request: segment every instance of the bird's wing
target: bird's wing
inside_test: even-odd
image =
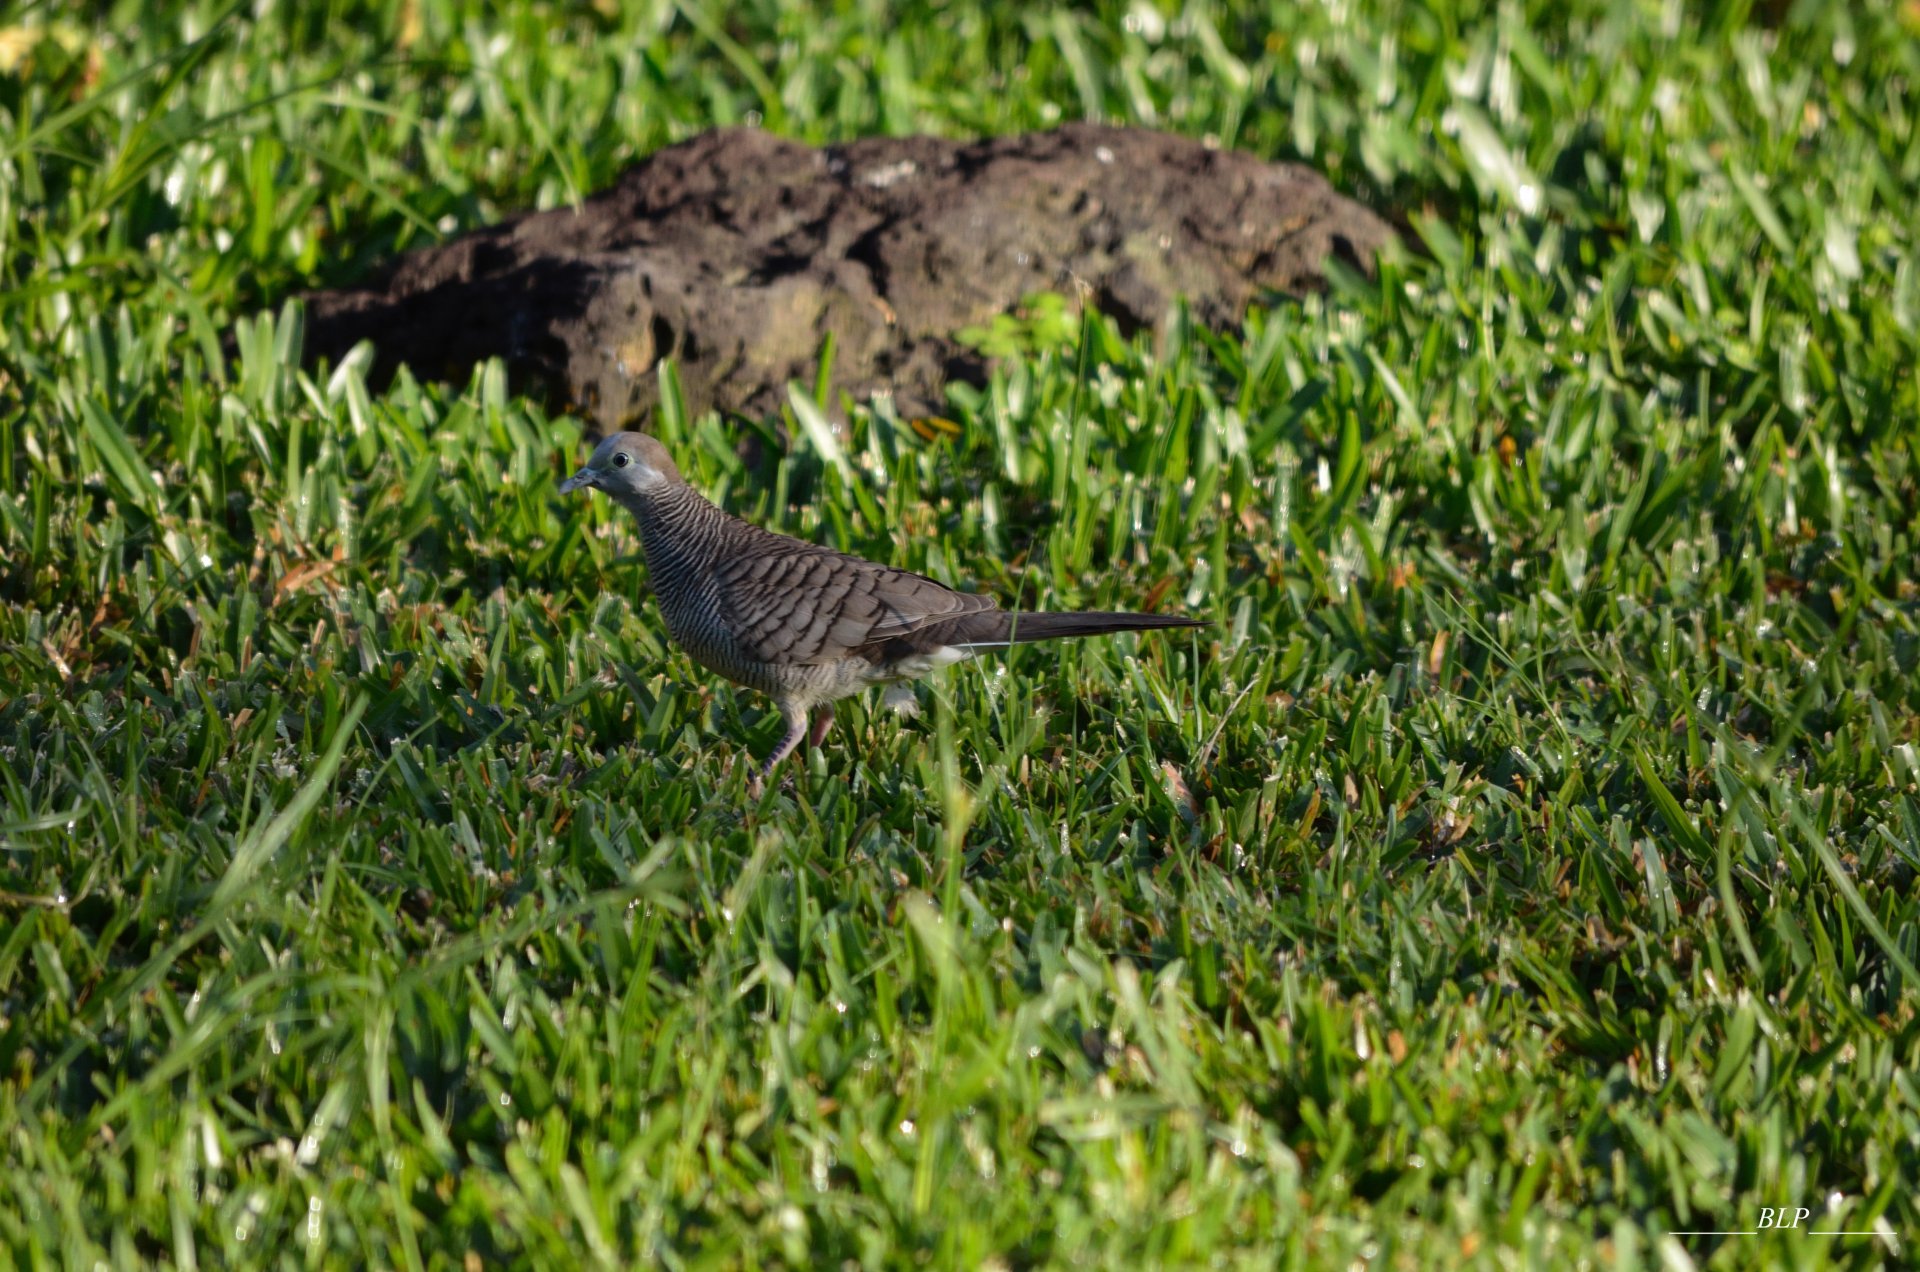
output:
[[[991,597],[959,592],[924,576],[884,566],[763,530],[713,569],[721,606],[740,654],[752,660],[780,665],[818,665],[838,661],[863,648],[907,634],[932,623],[996,607]]]

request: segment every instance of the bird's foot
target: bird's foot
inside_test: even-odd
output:
[[[797,717],[787,716],[790,722],[787,733],[749,781],[748,792],[757,801],[764,789],[765,780],[776,768],[798,745],[806,735],[806,717],[802,715]],[[827,722],[831,723],[830,711]]]
[[[918,717],[921,713],[920,703],[911,685],[903,683],[889,685],[883,692],[882,704],[885,708],[907,718]]]
[[[761,765],[747,779],[746,788],[748,796],[757,803],[766,795],[770,784],[777,789],[791,789],[791,774],[777,771],[778,765]]]
[[[765,792],[765,778],[768,771],[765,766],[754,762],[749,754],[744,752],[737,754],[730,768],[749,768],[745,784],[746,792],[751,800],[758,802]]]

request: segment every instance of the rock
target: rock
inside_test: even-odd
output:
[[[1297,293],[1323,285],[1323,261],[1335,254],[1366,270],[1393,231],[1311,171],[1148,131],[1075,124],[1054,131],[960,143],[931,137],[875,138],[818,150],[753,129],[716,130],[658,152],[579,208],[533,213],[403,257],[374,285],[309,295],[309,354],[337,359],[362,338],[376,343],[375,379],[383,383],[402,362],[424,377],[463,378],[478,360],[502,356],[523,391],[542,387],[607,430],[643,418],[657,397],[656,362],[677,358],[689,406],[758,414],[778,408],[790,379],[812,383],[823,336],[835,336],[833,383],[860,398],[890,390],[902,415],[938,410],[948,378],[981,379],[985,363],[952,335],[1015,309],[1027,293],[1052,290],[1095,306],[1131,330],[1157,325],[1181,295],[1205,324],[1230,325],[1264,292]]]

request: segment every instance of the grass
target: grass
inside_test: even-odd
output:
[[[684,4],[336,4],[0,9],[0,1263],[36,1266],[1102,1265],[1894,1268],[1920,1243],[1920,894],[1920,257],[1919,10],[1912,4],[1390,3],[1258,7]],[[996,132],[1098,114],[1309,163],[1404,222],[1410,249],[1319,299],[1277,300],[1237,329],[1127,342],[1101,319],[997,326],[993,383],[952,391],[950,440],[856,409],[837,464],[801,420],[736,423],[665,409],[653,424],[704,490],[764,523],[1035,605],[1130,606],[1156,593],[1212,630],[1033,649],[949,674],[914,725],[859,708],[761,804],[744,796],[745,760],[773,743],[772,715],[667,647],[622,518],[553,490],[583,452],[582,425],[507,394],[498,366],[463,384],[366,390],[359,361],[303,372],[295,293],[517,209],[579,198],[661,143],[748,119],[815,142],[885,131]],[[762,469],[735,457],[741,427],[776,440]],[[1811,1210],[1795,1230],[1759,1229],[1769,1206]]]

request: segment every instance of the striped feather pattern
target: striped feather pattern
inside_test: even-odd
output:
[[[1007,613],[989,597],[956,591],[935,580],[763,530],[724,512],[676,479],[646,491],[612,491],[637,519],[657,603],[671,635],[696,661],[719,674],[773,696],[789,715],[858,692],[867,686],[919,675],[982,650],[1016,643],[1128,630],[1199,626],[1191,619],[1161,615],[1114,613]]]

